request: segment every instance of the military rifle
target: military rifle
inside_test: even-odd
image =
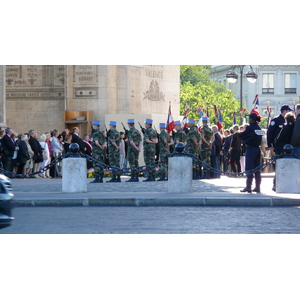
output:
[[[128,136],[128,134],[129,130],[126,129],[122,121],[121,123],[122,125],[126,136]]]
[[[107,130],[107,128],[105,124],[104,123],[106,134],[106,138],[107,146],[106,150],[105,163],[109,165],[109,150],[108,143],[108,139],[110,132],[110,130]]]
[[[143,135],[145,135],[145,133],[146,129],[142,127],[143,126],[139,123],[141,122],[138,122],[140,126],[141,132],[142,130]]]
[[[91,123],[91,132],[92,134],[96,131],[93,127],[92,121]]]
[[[156,158],[155,161],[158,161],[159,160],[160,152],[160,135],[157,131],[155,127],[154,128],[154,129],[157,135],[157,139],[158,141],[155,146],[156,146],[156,155],[155,153]]]

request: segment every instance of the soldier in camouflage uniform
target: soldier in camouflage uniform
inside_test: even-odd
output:
[[[93,128],[92,139],[92,157],[96,160],[104,163],[105,161],[105,157],[106,149],[107,145],[105,136],[104,135],[100,130],[100,121],[93,121],[92,124]],[[95,180],[90,183],[102,183],[103,181],[103,177],[104,173],[103,168],[104,167],[98,166],[93,162],[93,165],[95,173]]]
[[[111,120],[110,125],[110,132],[108,138],[108,147],[109,163],[111,167],[114,167],[119,168],[120,166],[120,146],[121,138],[120,134],[116,129],[116,122]],[[113,169],[112,174],[113,176],[111,180],[107,181],[108,182],[121,182],[120,178],[121,174],[120,170]]]
[[[150,164],[155,162],[156,145],[158,142],[157,137],[157,133],[152,127],[153,120],[151,119],[146,119],[145,124],[146,128],[143,140],[144,158],[144,159],[146,166],[149,166]],[[156,167],[152,166],[147,168],[148,173],[148,177],[145,181],[155,181],[155,168]]]
[[[186,134],[181,127],[181,122],[179,121],[175,121],[174,123],[176,131],[174,138],[174,142],[175,144],[179,143],[183,143],[185,146],[186,142]]]
[[[208,126],[208,117],[203,117],[202,120],[203,124],[201,136],[202,141],[201,148],[201,160],[210,166],[211,164],[211,155],[212,143],[213,133],[212,129]],[[205,178],[209,178],[210,176],[210,171],[205,169],[204,170],[203,177]]]
[[[160,123],[160,131],[159,144],[160,154],[160,158],[162,158],[167,155],[170,154],[170,145],[173,145],[174,143],[170,136],[166,131],[165,129],[166,127],[165,123]],[[160,168],[161,172],[161,176],[159,180],[157,181],[166,181],[167,179],[168,165],[168,161],[161,163]]]
[[[189,154],[195,155],[198,159],[199,155],[200,143],[200,134],[196,125],[196,121],[192,119],[189,119],[188,124],[189,127],[189,131],[186,136],[186,146],[185,151]],[[193,162],[193,179],[199,179],[200,177],[200,167],[198,163],[194,161]]]
[[[129,130],[127,134],[128,138],[128,146],[127,155],[130,168],[132,169],[131,176],[131,178],[127,181],[125,182],[137,182],[139,181],[138,177],[139,171],[137,170],[133,170],[134,169],[139,167],[139,161],[138,163],[139,155],[142,145],[142,139],[141,134],[134,126],[134,119],[128,119],[128,125],[130,129]]]

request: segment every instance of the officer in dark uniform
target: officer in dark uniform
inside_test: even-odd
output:
[[[287,105],[283,105],[281,108],[281,114],[277,116],[271,120],[270,125],[267,132],[267,146],[266,150],[270,150],[276,152],[274,153],[278,155],[281,154],[281,148],[277,146],[277,142],[276,140],[279,134],[282,129],[285,122],[285,115],[289,112],[294,110]],[[274,177],[272,190],[274,191],[276,190],[276,186],[275,185],[276,181]],[[276,168],[276,165],[274,165],[274,168]]]
[[[260,165],[261,154],[261,150],[260,148],[262,137],[264,133],[263,132],[258,124],[261,120],[261,116],[260,116],[255,113],[251,113],[249,117],[250,117],[250,125],[246,127],[244,131],[240,133],[240,137],[243,141],[243,144],[246,145],[246,163],[245,170],[248,171],[254,169]],[[260,170],[255,173],[255,188],[253,191],[260,194],[261,174]],[[240,192],[245,192],[252,193],[251,187],[253,179],[253,173],[248,175],[247,176],[246,183],[246,187]]]
[[[276,139],[278,136],[285,122],[285,114],[289,112],[294,110],[287,105],[283,105],[281,108],[281,114],[275,117],[271,120],[270,125],[267,132],[267,140],[268,150],[271,150],[275,152],[275,154],[280,154],[280,150],[276,145]]]

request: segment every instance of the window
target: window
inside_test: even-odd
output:
[[[263,82],[262,94],[274,94],[274,74],[262,74]]]
[[[297,90],[296,88],[297,86],[297,75],[296,73],[292,73],[290,74],[285,74],[285,94],[296,94]]]

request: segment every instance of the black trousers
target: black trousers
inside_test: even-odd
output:
[[[3,159],[3,166],[4,170],[6,170],[10,172],[13,172],[13,164],[12,157],[8,156],[4,156]]]
[[[240,173],[241,172],[240,155],[241,151],[239,150],[231,150],[231,161],[230,159],[231,168],[232,172],[236,173],[236,172]],[[235,165],[235,164],[237,165],[237,170]]]
[[[250,146],[246,151],[246,163],[245,170],[247,171],[255,169],[256,167],[260,165],[261,157],[261,152],[260,147],[254,147]],[[252,184],[253,178],[255,175],[255,179],[256,187],[260,187],[261,181],[261,172],[260,170],[247,176],[247,188],[249,188],[250,189]]]

